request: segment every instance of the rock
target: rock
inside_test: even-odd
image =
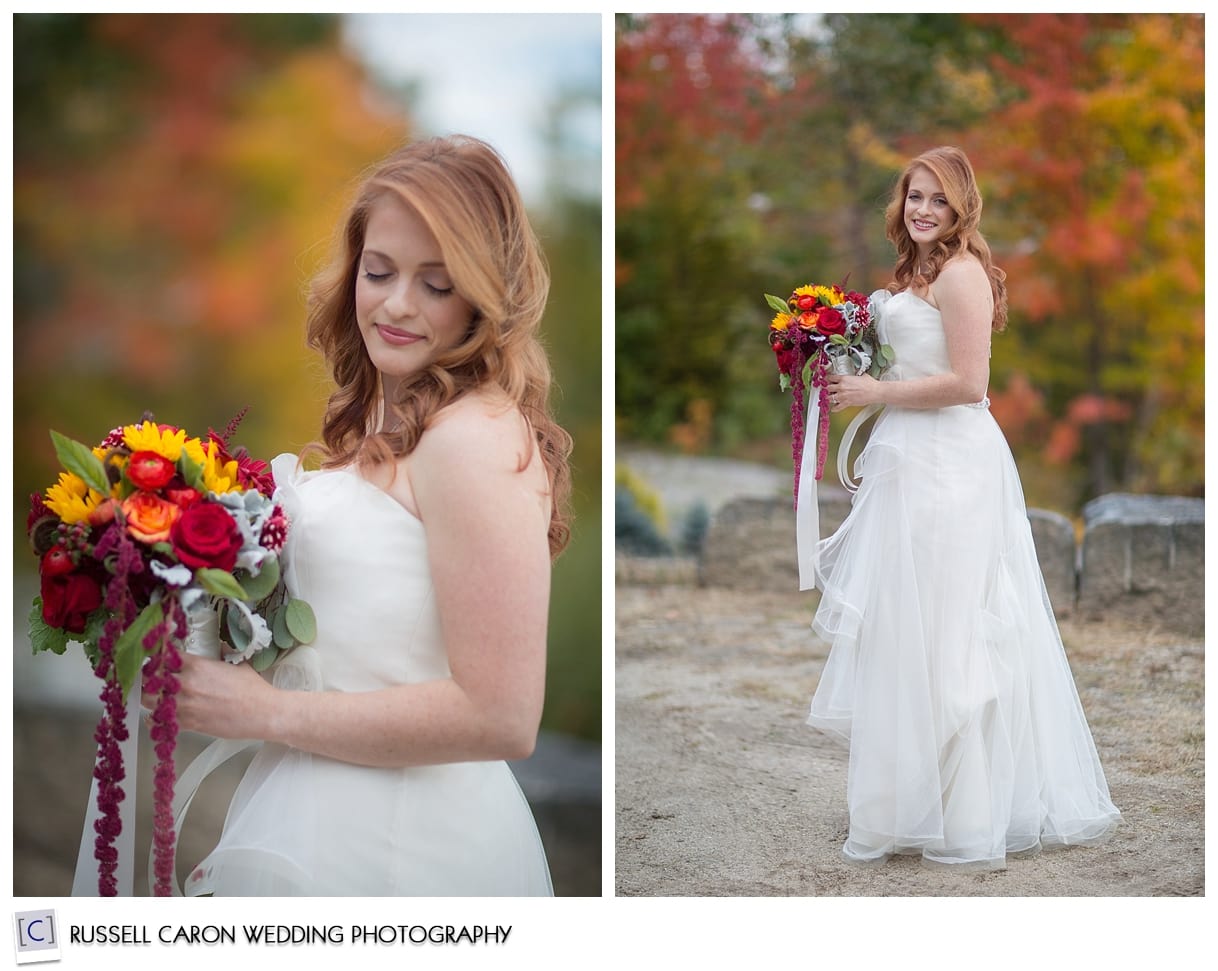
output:
[[[1065,517],[1056,513],[1039,509],[1028,509],[1027,512],[1037,556],[1050,600],[1057,617],[1069,616],[1075,608],[1077,589],[1077,548],[1073,523]]]
[[[730,587],[743,590],[782,589],[798,590],[798,574],[795,539],[795,517],[791,497],[778,498],[744,497],[727,502],[712,518],[705,540],[700,561],[699,580],[702,585]],[[850,496],[845,490],[821,486],[819,490],[820,529],[823,538],[835,531],[850,511]]]
[[[1087,617],[1121,618],[1139,624],[1156,625],[1188,634],[1200,634],[1204,629],[1204,500],[1185,497],[1109,494],[1085,504],[1083,511],[1085,530],[1080,571],[1078,608]]]

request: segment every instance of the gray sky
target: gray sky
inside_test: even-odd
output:
[[[549,107],[563,87],[599,88],[601,79],[601,18],[599,14],[404,14],[378,13],[348,15],[343,26],[346,40],[374,71],[394,83],[417,86],[418,95],[412,107],[412,119],[428,134],[465,133],[487,140],[505,156],[527,200],[537,200],[545,173],[543,133]],[[600,187],[601,116],[599,110],[587,109],[574,116],[568,128],[583,159],[596,169],[575,175],[579,187]]]

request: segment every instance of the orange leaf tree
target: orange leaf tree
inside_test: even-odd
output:
[[[995,59],[994,70],[1014,97],[988,121],[976,162],[992,187],[986,216],[1000,261],[1008,271],[1013,322],[1009,336],[996,341],[997,372],[1025,370],[1045,393],[1052,420],[1045,453],[1050,462],[1071,463],[1077,474],[1076,501],[1113,489],[1198,493],[1203,483],[1203,19],[1195,15],[983,15],[976,22],[1003,31],[1014,51]]]

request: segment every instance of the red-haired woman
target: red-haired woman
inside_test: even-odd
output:
[[[294,455],[277,458],[273,468],[292,524],[286,555],[288,588],[313,606],[319,629],[314,645],[287,653],[265,679],[246,666],[187,656],[177,703],[181,727],[225,738],[265,740],[236,793],[219,844],[187,879],[187,895],[546,895],[553,891],[533,817],[504,759],[523,759],[534,747],[542,707],[551,561],[566,544],[570,438],[552,419],[548,406],[550,371],[536,334],[548,293],[548,272],[516,187],[499,155],[478,139],[450,137],[411,143],[369,172],[339,230],[334,259],[312,284],[308,318],[308,341],[325,355],[336,385],[324,419],[320,471],[301,472]]]
[[[960,149],[944,146],[911,160],[896,186],[886,214],[888,239],[897,247],[895,281],[885,293],[877,326],[884,341],[894,347],[897,364],[881,381],[865,375],[829,376],[831,408],[883,407],[856,468],[862,477],[847,520],[816,549],[816,585],[823,591],[813,627],[832,647],[811,707],[809,723],[848,741],[850,834],[842,852],[852,861],[877,861],[895,853],[920,854],[926,861],[1000,868],[1008,855],[1099,841],[1119,820],[1086,722],[1039,569],[1018,475],[1003,435],[987,409],[990,336],[1006,324],[1005,273],[994,265],[979,226],[982,202],[970,162]]]

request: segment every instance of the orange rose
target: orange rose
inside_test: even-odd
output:
[[[171,528],[181,514],[181,509],[173,503],[162,499],[151,493],[142,491],[132,495],[121,504],[126,517],[127,527],[131,536],[140,541],[151,544],[168,540]]]

